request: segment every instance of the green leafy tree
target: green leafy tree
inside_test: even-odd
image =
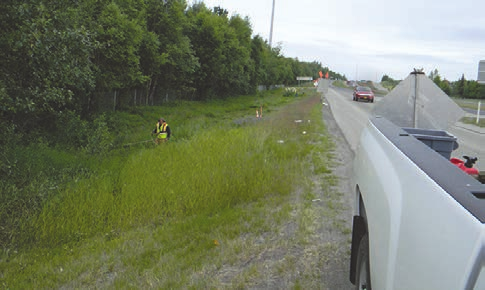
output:
[[[466,81],[465,89],[464,90],[464,94],[465,98],[478,99],[485,99],[485,87],[484,85],[480,85],[477,81]]]
[[[202,3],[196,4],[187,12],[191,26],[189,32],[190,37],[196,56],[199,60],[200,68],[194,75],[194,82],[198,99],[205,99],[213,97],[221,97],[239,94],[249,90],[248,84],[251,75],[250,52],[250,38],[251,32],[248,22],[235,15],[230,21],[225,13],[220,13],[220,9],[213,12]]]
[[[331,78],[345,78],[316,62],[305,62],[283,56],[281,46],[271,47],[259,36],[252,37],[250,20],[236,15],[229,17],[229,12],[220,6],[209,10],[203,3],[196,3],[188,8],[185,0],[100,0],[60,1],[31,0],[15,4],[2,5],[0,15],[0,117],[17,125],[17,128],[36,130],[26,119],[42,120],[47,129],[54,131],[55,118],[62,118],[62,112],[69,111],[80,114],[85,119],[93,119],[98,110],[137,104],[136,96],[125,103],[127,94],[142,87],[146,92],[146,101],[163,98],[162,93],[172,92],[182,96],[195,95],[197,99],[218,98],[254,92],[258,85],[295,84],[297,75],[318,76],[318,71],[329,72]]]
[[[186,7],[185,1],[169,0],[165,1],[152,0],[148,1],[147,18],[147,28],[150,33],[155,33],[157,46],[153,45],[150,53],[142,57],[144,65],[144,71],[149,77],[149,94],[152,101],[159,87],[167,90],[173,90],[190,91],[193,85],[190,77],[196,70],[199,66],[199,64],[187,33],[189,26],[185,13]]]
[[[255,88],[258,85],[265,84],[265,80],[267,76],[264,65],[264,57],[267,44],[265,42],[258,34],[252,38],[251,43],[251,51],[250,55],[253,66],[252,70],[250,72],[250,86]]]
[[[440,87],[441,85],[442,79],[441,81],[441,77],[438,73],[437,75],[435,75],[433,79],[432,79],[435,84]]]
[[[267,87],[278,84],[280,79],[278,71],[277,66],[278,57],[280,48],[276,47],[277,48],[272,48],[268,45],[266,49],[263,50],[263,69],[265,73],[261,84]]]
[[[200,64],[200,69],[194,72],[193,78],[196,91],[196,99],[206,99],[215,93],[214,91],[220,81],[221,76],[220,73],[224,70],[223,65],[223,57],[222,44],[224,41],[224,37],[221,26],[225,20],[217,15],[212,13],[203,3],[198,4],[194,4],[189,10],[187,14],[190,25],[189,33],[191,42]]]
[[[298,58],[293,58],[295,59],[288,59],[288,61],[291,67],[292,74],[295,76],[312,76],[313,78],[314,73],[308,71],[308,66],[306,66],[299,62]]]
[[[455,83],[454,88],[455,95],[461,98],[464,98],[465,94],[465,90],[466,80],[464,76],[464,74],[462,74],[461,78]]]
[[[97,84],[97,88],[101,90],[117,90],[138,84],[144,80],[139,65],[140,61],[138,51],[143,39],[143,30],[136,19],[130,19],[115,2],[111,2],[102,8],[102,12],[97,20],[98,25],[97,38],[99,45],[95,53],[95,62],[98,67]]]
[[[389,90],[391,90],[395,88],[399,82],[398,80],[394,80],[394,79],[390,77],[387,74],[382,77],[381,82],[382,85]]]
[[[256,87],[251,85],[251,76],[255,68],[254,62],[251,58],[251,39],[252,29],[248,18],[242,18],[237,15],[230,18],[228,25],[228,33],[233,34],[233,40],[230,46],[226,48],[227,54],[227,58],[229,61],[228,71],[229,81],[236,94],[246,94],[254,91]]]
[[[436,69],[435,69],[429,73],[428,78],[432,80],[434,80],[436,76],[439,76],[438,70]]]
[[[95,46],[95,42],[92,35],[87,29],[76,22],[77,8],[57,3],[45,5],[43,1],[32,1],[27,3],[6,5],[1,7],[7,9],[0,13],[0,19],[2,32],[0,38],[0,72],[6,94],[0,100],[1,113],[15,122],[24,118],[25,114],[29,114],[29,119],[44,118],[74,103],[74,95],[92,91],[95,82],[94,67],[90,60],[90,56]]]
[[[441,90],[449,96],[451,95],[452,91],[452,89],[449,81],[445,79],[444,80],[440,82],[439,86]]]
[[[158,77],[162,74],[162,66],[167,62],[168,54],[161,52],[160,47],[160,42],[157,34],[151,31],[144,34],[142,41],[140,45],[140,68],[143,74],[146,78],[146,82],[144,85],[147,89],[146,88],[145,104],[148,104],[149,98],[153,104],[153,97],[156,91],[158,81]],[[136,106],[136,98],[134,103]]]
[[[381,82],[391,81],[392,79],[387,75],[383,75],[381,79]]]
[[[281,55],[277,59],[277,77],[276,79],[278,80],[276,84],[278,84],[291,85],[296,83],[295,77],[296,77],[293,72],[291,66],[291,64],[288,58],[286,58]]]
[[[227,17],[229,13],[227,10],[219,6],[217,6],[213,8],[213,11],[216,15],[224,17]]]

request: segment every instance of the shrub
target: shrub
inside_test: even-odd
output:
[[[91,133],[87,136],[87,143],[85,147],[84,146],[84,151],[90,154],[94,154],[105,155],[112,148],[113,142],[113,137],[111,134],[106,121],[106,116],[103,114],[95,119],[90,129]]]
[[[67,111],[59,113],[57,120],[57,128],[59,141],[64,144],[71,148],[78,148],[86,145],[87,142],[88,130],[87,122],[81,119],[79,115],[72,111]]]
[[[296,88],[292,87],[287,87],[289,88],[285,88],[285,90],[283,96],[288,97],[292,96],[296,96],[298,95],[297,90]]]

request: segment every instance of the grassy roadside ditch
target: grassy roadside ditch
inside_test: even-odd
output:
[[[481,102],[481,108],[482,112],[485,107],[485,102],[475,99],[469,99],[453,98],[451,99],[462,108],[464,109],[468,109],[475,110],[475,113],[478,108],[478,103]],[[481,118],[477,124],[476,119],[476,117],[463,117],[460,121],[464,123],[481,127],[485,127],[485,119]]]
[[[268,265],[265,256],[273,246],[272,257],[279,256],[271,266],[273,275],[287,276],[298,272],[298,257],[290,253],[293,247],[310,243],[313,235],[315,212],[312,208],[315,187],[330,192],[335,180],[331,173],[332,147],[321,117],[320,96],[310,88],[302,98],[287,98],[277,95],[260,98],[248,97],[240,103],[218,101],[204,107],[179,106],[171,108],[171,112],[149,112],[150,116],[162,113],[169,119],[174,130],[174,141],[157,147],[148,146],[135,149],[117,166],[107,166],[111,171],[94,175],[77,181],[47,202],[39,213],[21,225],[27,240],[36,241],[31,248],[4,249],[0,257],[0,285],[5,288],[239,288],[257,284]],[[327,202],[326,215],[342,233],[349,233],[338,217],[340,204],[335,194]],[[296,288],[314,283],[316,278],[290,275],[291,279],[286,285],[292,285]],[[255,119],[252,110],[264,104],[263,119]],[[289,238],[278,239],[282,229]],[[318,264],[314,270],[306,272],[318,276]],[[315,183],[314,176],[321,176],[323,181]],[[296,220],[295,226],[287,226],[292,219]]]
[[[478,106],[478,103],[481,101],[482,105],[482,109],[483,109],[484,103],[483,101],[476,99],[468,99],[456,98],[452,98],[452,100],[460,106],[460,107],[475,110],[477,110]]]
[[[485,118],[481,118],[477,124],[476,119],[475,117],[463,117],[461,121],[466,124],[474,125],[477,126],[481,127],[485,127]]]

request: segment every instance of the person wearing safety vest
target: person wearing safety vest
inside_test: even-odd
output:
[[[170,138],[171,132],[170,128],[166,122],[165,119],[161,118],[157,121],[156,128],[155,128],[152,133],[155,134],[156,134],[156,143],[159,144],[169,140]]]

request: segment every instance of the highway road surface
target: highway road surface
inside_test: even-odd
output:
[[[370,116],[371,116],[374,105],[383,98],[376,95],[375,103],[357,102],[352,101],[352,90],[330,86],[323,102],[327,102],[337,123],[341,129],[351,149],[355,152],[359,142],[360,135]],[[481,171],[485,171],[485,128],[480,128],[473,125],[468,125],[458,122],[454,126],[448,129],[448,132],[458,138],[459,148],[452,152],[452,157],[457,157],[461,159],[463,155],[474,157],[478,157],[478,161],[475,166]]]

